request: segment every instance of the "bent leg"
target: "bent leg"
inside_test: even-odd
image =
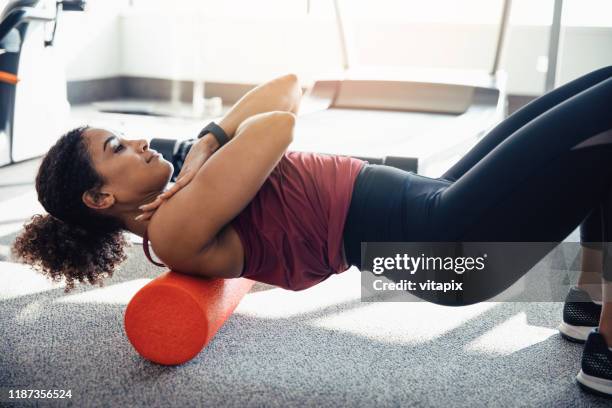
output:
[[[490,152],[517,130],[543,113],[581,92],[602,81],[612,77],[612,66],[608,66],[586,74],[563,85],[530,102],[515,112],[495,127],[460,160],[445,173],[441,178],[452,181],[456,181]],[[595,250],[600,249],[603,239],[601,211],[598,205],[583,221],[580,226],[580,236],[582,245],[587,248]],[[598,284],[590,284],[592,298],[600,298],[601,294],[594,294],[600,292]],[[600,267],[596,267],[589,276],[580,276],[588,281],[592,281]],[[589,254],[593,251],[586,250]],[[584,260],[589,264],[589,259]]]
[[[612,77],[575,95],[523,126],[494,149],[450,186],[440,193],[433,202],[431,219],[432,241],[479,242],[561,242],[601,202],[612,184],[612,133],[599,135],[612,129],[610,106],[612,99]],[[472,286],[482,289],[479,293],[472,293],[470,298],[458,299],[464,304],[478,302],[496,295],[517,280],[549,251],[545,251],[531,259],[525,260],[523,267],[516,269],[512,275],[500,277],[489,274],[463,274],[464,287]],[[588,140],[598,140],[595,144],[582,143]]]

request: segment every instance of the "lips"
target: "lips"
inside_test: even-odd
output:
[[[147,164],[148,163],[155,158],[159,156],[159,153],[155,152],[154,153],[150,155],[148,159],[146,159]]]

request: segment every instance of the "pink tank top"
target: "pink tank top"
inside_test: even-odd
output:
[[[333,274],[345,271],[349,266],[343,261],[342,252],[343,230],[356,178],[365,162],[349,157],[297,152],[287,152],[253,199],[231,223],[240,237],[245,253],[244,269],[240,276],[292,290],[302,290],[321,282]]]

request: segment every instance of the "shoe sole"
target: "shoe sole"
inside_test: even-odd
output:
[[[581,386],[589,391],[596,393],[596,394],[608,397],[612,397],[612,380],[609,380],[592,376],[585,374],[581,369],[579,373],[576,378],[576,379]]]
[[[585,343],[587,339],[589,334],[595,327],[587,326],[576,326],[563,322],[557,327],[562,337],[573,342],[581,343]]]

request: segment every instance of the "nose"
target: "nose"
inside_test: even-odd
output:
[[[149,147],[149,144],[147,140],[145,139],[139,139],[138,142],[139,150],[143,152],[147,151]]]

